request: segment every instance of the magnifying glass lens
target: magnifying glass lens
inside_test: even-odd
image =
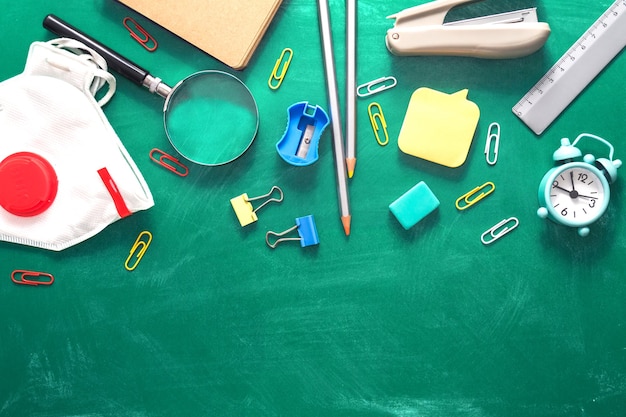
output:
[[[258,111],[255,100],[246,86],[237,78],[227,73],[219,71],[201,71],[188,77],[176,86],[168,98],[164,112],[164,121],[166,133],[172,145],[185,158],[193,162],[204,165],[221,165],[235,160],[248,149],[255,137],[258,126]]]

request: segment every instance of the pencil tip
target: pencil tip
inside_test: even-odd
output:
[[[346,158],[346,164],[349,178],[352,178],[354,174],[356,162],[356,158]]]
[[[342,216],[341,219],[344,229],[346,236],[349,236],[350,234],[351,216]]]

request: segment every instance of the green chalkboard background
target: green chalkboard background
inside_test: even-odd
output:
[[[543,50],[522,59],[493,61],[450,57],[394,57],[386,49],[383,36],[393,23],[385,17],[419,2],[412,0],[358,0],[358,83],[393,74],[399,82],[396,88],[358,102],[357,170],[349,185],[352,208],[352,234],[345,237],[339,219],[330,128],[322,136],[319,161],[310,167],[294,167],[281,160],[274,149],[287,124],[287,107],[302,100],[328,108],[315,0],[285,0],[247,69],[235,73],[251,88],[260,109],[260,127],[254,146],[237,162],[215,169],[192,166],[189,177],[179,178],[150,161],[147,153],[155,146],[173,153],[162,129],[161,100],[118,76],[118,91],[104,111],[150,185],[157,205],[116,223],[88,241],[59,253],[0,242],[0,417],[9,416],[475,416],[623,416],[626,411],[626,226],[623,177],[615,183],[609,209],[584,240],[572,230],[537,218],[537,187],[561,138],[589,132],[614,142],[617,158],[626,158],[624,131],[626,57],[619,56],[540,138],[514,117],[510,109],[612,2],[608,1],[496,1],[476,3],[452,15],[467,17],[536,6],[541,20],[549,22],[553,31]],[[0,19],[0,80],[21,73],[30,43],[55,37],[40,25],[45,15],[52,12],[110,45],[171,84],[200,69],[232,70],[112,0],[4,2]],[[401,154],[396,141],[411,93],[422,86],[449,93],[469,88],[468,98],[480,107],[481,117],[467,161],[458,169],[445,168]],[[402,228],[387,206],[419,181],[425,181],[442,203],[438,210],[408,232]],[[321,242],[316,248],[286,243],[273,250],[265,246],[265,232],[291,228],[296,217],[314,214]],[[241,228],[228,202],[234,195],[264,195],[274,184],[284,189],[284,203],[264,207],[254,225]],[[345,4],[330,0],[339,84],[345,81]],[[374,100],[382,105],[389,126],[390,144],[383,148],[376,143],[367,117],[367,105]],[[133,41],[122,24],[124,16],[133,16],[160,42],[157,51],[150,54]],[[496,183],[495,194],[462,213],[453,206],[456,198],[487,180]],[[14,269],[46,270],[57,278],[51,287],[17,286],[9,280]],[[123,263],[140,231],[149,229],[155,238],[135,272],[125,271]],[[266,79],[284,47],[295,50],[285,83],[276,91],[269,90]],[[503,218],[518,216],[519,228],[489,247],[480,243],[480,234]],[[482,153],[488,125],[497,120],[502,128],[499,162],[490,168]]]

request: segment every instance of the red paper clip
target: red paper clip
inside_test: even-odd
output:
[[[156,148],[155,148],[150,151],[149,155],[151,160],[180,176],[184,177],[188,175],[189,169],[184,165],[177,159],[161,150]],[[159,154],[159,158],[157,159],[153,156],[154,152]]]
[[[129,17],[123,18],[123,24],[130,33],[131,36],[147,50],[151,52],[157,49],[158,45],[157,41],[141,26],[133,19]]]
[[[54,278],[52,274],[41,272],[32,271],[24,270],[16,270],[11,273],[11,279],[14,283],[22,285],[29,285],[33,286],[44,285],[50,285],[54,282]]]

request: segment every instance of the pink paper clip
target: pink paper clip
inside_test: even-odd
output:
[[[22,285],[38,286],[39,285],[50,285],[54,282],[54,278],[52,274],[41,272],[32,271],[24,270],[14,270],[11,274],[11,279],[14,283]]]
[[[127,17],[123,19],[123,24],[130,33],[131,36],[147,50],[151,52],[157,49],[158,45],[157,41],[141,26],[131,17]]]
[[[170,155],[159,149],[155,148],[149,152],[150,159],[167,169],[182,177],[188,176],[189,169],[184,165],[176,158]],[[154,153],[158,153],[159,155],[158,159],[154,157]]]

